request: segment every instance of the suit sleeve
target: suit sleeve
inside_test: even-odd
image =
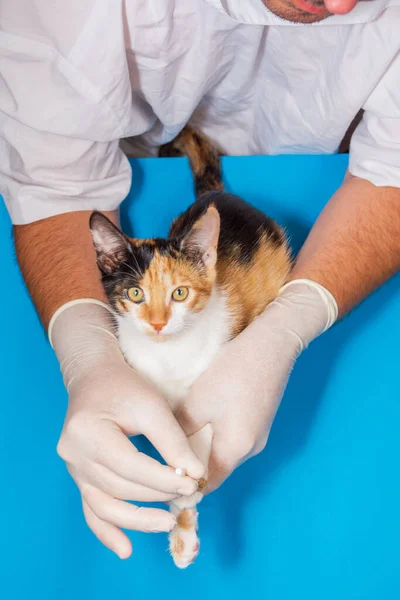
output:
[[[365,112],[361,121],[353,135],[350,147],[349,171],[356,176],[368,180],[377,186],[391,186],[400,188],[400,53],[395,57],[384,75],[364,105]]]

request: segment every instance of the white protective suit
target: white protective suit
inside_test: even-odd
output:
[[[352,140],[349,171],[378,185],[400,186],[400,0],[362,0],[349,15],[331,17],[313,25],[293,24],[275,16],[258,0],[74,0],[50,2],[43,0],[2,0],[0,11],[0,186],[14,224],[27,223],[60,213],[77,210],[111,210],[117,207],[129,190],[131,173],[129,164],[119,145],[120,138],[134,136],[135,155],[154,155],[158,145],[172,139],[190,118],[229,154],[334,153],[354,116],[362,107],[367,111]]]

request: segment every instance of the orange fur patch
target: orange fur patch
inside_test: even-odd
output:
[[[175,537],[173,542],[172,551],[174,554],[179,555],[183,553],[184,549],[184,543],[182,539],[178,537]]]
[[[238,250],[233,247],[230,257],[224,260],[218,259],[217,264],[217,282],[226,293],[229,310],[233,316],[232,337],[237,335],[257,316],[261,313],[270,302],[276,298],[279,290],[286,281],[290,271],[291,264],[289,251],[286,245],[278,245],[264,235],[257,250],[254,254],[250,263],[241,263],[234,257]]]
[[[192,515],[190,510],[186,509],[185,509],[178,515],[177,522],[178,526],[184,530],[190,530],[193,526],[193,520]]]
[[[201,478],[198,482],[198,486],[197,491],[201,492],[202,491],[206,488],[208,483],[206,479],[205,478]]]

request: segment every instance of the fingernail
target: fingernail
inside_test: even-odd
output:
[[[205,473],[205,468],[202,463],[198,462],[200,463],[195,463],[189,467],[187,469],[187,474],[194,479],[198,480],[204,477]]]
[[[125,560],[130,557],[131,553],[131,551],[126,549],[122,549],[117,551],[116,552],[116,553],[121,560]]]
[[[156,527],[152,530],[153,532],[154,533],[169,532],[173,530],[177,523],[176,519],[175,517],[171,515],[171,518],[166,521],[161,522],[158,527]]]
[[[197,487],[198,485],[196,481],[193,481],[189,480],[188,482],[183,485],[178,489],[178,493],[184,496],[189,496],[193,494],[197,491]]]

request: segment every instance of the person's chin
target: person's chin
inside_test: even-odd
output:
[[[273,13],[277,16],[285,20],[296,23],[309,24],[319,22],[333,15],[330,12],[326,10],[318,14],[312,14],[300,9],[290,2],[285,2],[282,0],[263,0],[264,5]]]

